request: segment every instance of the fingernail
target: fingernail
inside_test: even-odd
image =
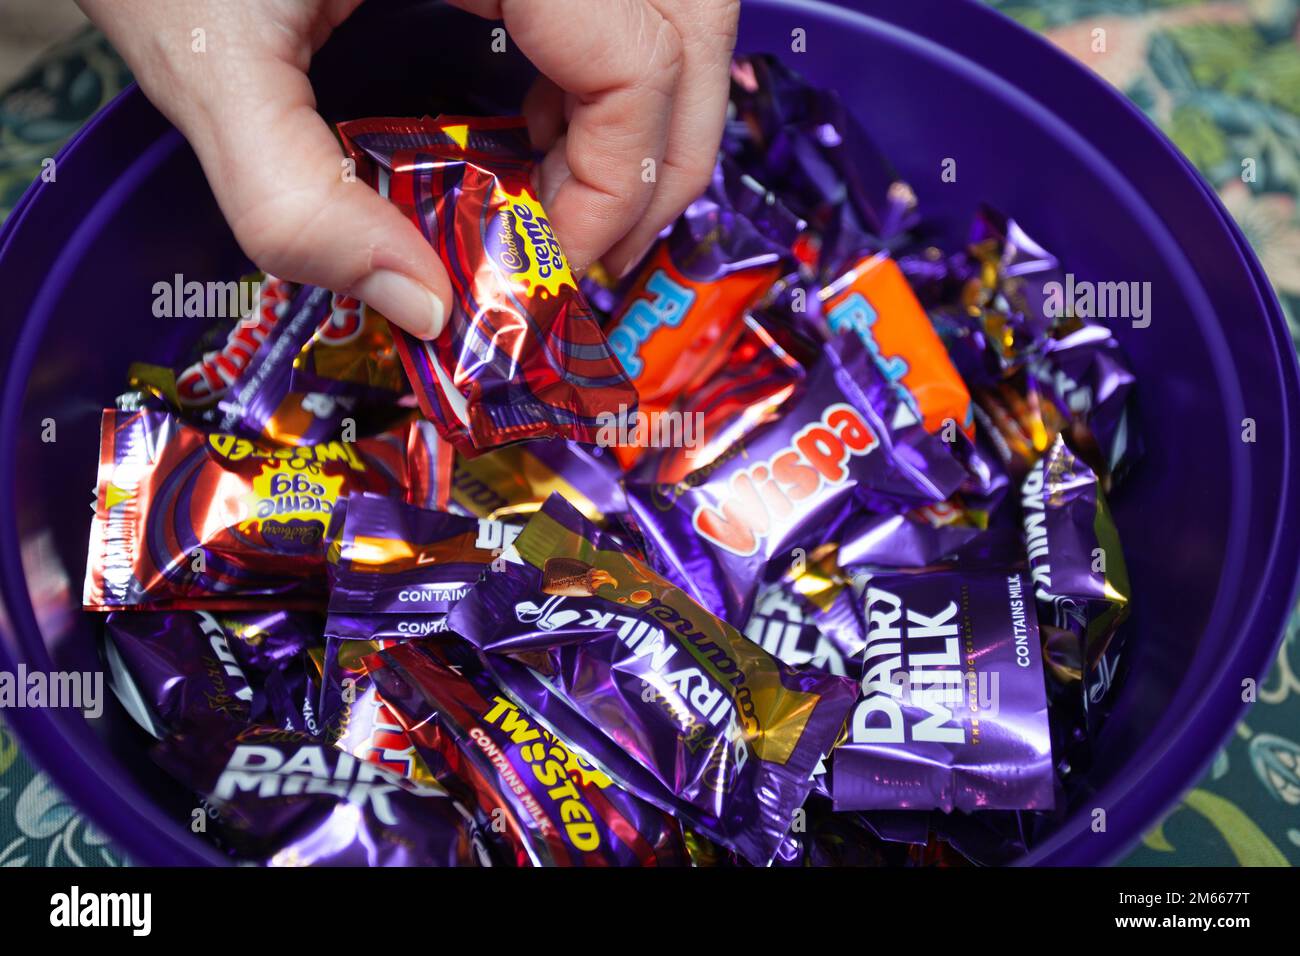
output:
[[[638,254],[628,260],[626,264],[621,268],[617,277],[620,281],[624,279],[635,269],[641,265],[650,251],[658,237],[656,236],[642,248]]]
[[[444,304],[427,286],[403,274],[388,270],[377,270],[356,284],[352,294],[412,334],[423,339],[435,339],[444,328],[446,312]]]

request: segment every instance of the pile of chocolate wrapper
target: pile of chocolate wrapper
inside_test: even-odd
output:
[[[139,363],[115,408],[105,412],[84,604],[105,616],[103,654],[120,702],[153,737],[155,761],[197,798],[197,828],[233,859],[282,865],[766,865],[999,863],[1017,855],[1060,811],[1083,771],[1121,669],[1119,627],[1130,605],[1125,563],[1104,498],[1136,456],[1129,368],[1108,330],[1057,301],[1058,262],[1008,219],[980,209],[966,247],[942,252],[929,243],[913,192],[893,174],[831,93],[811,88],[769,57],[736,60],[726,134],[712,183],[622,280],[572,274],[528,179],[533,157],[520,119],[366,119],[338,128],[364,187],[378,188],[418,226],[446,263],[457,295],[447,331],[432,343],[410,337],[352,298],[263,276],[254,314],[214,324],[181,369]]]

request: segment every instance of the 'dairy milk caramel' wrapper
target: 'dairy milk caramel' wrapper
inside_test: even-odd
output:
[[[519,705],[576,746],[621,785],[695,826],[699,831],[761,866],[770,861],[812,786],[811,773],[839,733],[855,692],[848,679],[783,665],[618,546],[558,497],[552,497],[514,542],[522,562],[488,574],[451,612],[450,627],[479,648],[499,684]]]
[[[889,512],[947,499],[966,479],[966,472],[942,439],[929,434],[880,373],[857,337],[842,335],[827,344],[821,362],[809,373],[801,393],[787,400],[780,417],[750,432],[709,464],[672,484],[653,481],[654,458],[648,457],[627,479],[628,498],[641,528],[656,547],[665,571],[706,607],[730,621],[745,621],[755,588],[770,567],[786,563],[797,548],[810,550],[833,539],[846,520],[863,509]]]
[[[831,788],[836,810],[958,809],[1051,809],[1054,801],[1054,780],[1039,636],[1029,579],[1019,571],[949,571],[864,575],[859,602],[863,625],[861,650],[852,657],[861,680],[861,695],[849,718],[846,738],[837,745],[831,760]]]
[[[599,415],[634,410],[638,398],[583,297],[530,182],[530,148],[523,118],[443,117],[435,119],[363,119],[340,124],[339,131],[360,178],[379,189],[421,230],[446,265],[454,291],[446,330],[430,343],[395,328],[396,343],[423,412],[460,451],[471,453],[525,438],[562,436],[594,444]]]
[[[437,477],[446,470],[447,450],[427,423],[414,422],[372,438],[279,448],[231,434],[205,433],[157,410],[128,413],[109,410],[103,414],[98,478],[83,602],[91,610],[201,607],[208,610],[250,608],[274,598],[277,606],[319,608],[326,596],[324,535],[337,500],[354,491],[369,491],[431,505],[447,487]]]
[[[501,841],[511,847],[511,863],[538,866],[671,866],[686,862],[679,827],[670,815],[622,789],[570,745],[520,710],[483,670],[472,649],[462,645],[460,652],[438,643],[420,642],[396,646],[368,658],[369,671],[380,693],[420,751],[449,767],[445,785],[468,803],[476,803],[485,816],[505,823]]]

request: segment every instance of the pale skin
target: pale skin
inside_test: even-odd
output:
[[[441,262],[413,225],[373,190],[342,175],[342,154],[336,138],[318,114],[306,72],[313,54],[363,0],[77,0],[129,64],[145,94],[190,142],[239,245],[252,261],[269,273],[355,295],[416,336],[434,338],[442,331],[451,299],[451,285]],[[536,176],[540,197],[572,266],[580,270],[599,259],[617,276],[635,264],[656,236],[707,185],[722,133],[740,0],[450,0],[451,5],[503,23],[511,39],[542,74],[524,99],[524,111],[534,145],[545,153]],[[192,30],[204,29],[205,53],[192,50]],[[654,181],[646,182],[647,159],[654,161]]]

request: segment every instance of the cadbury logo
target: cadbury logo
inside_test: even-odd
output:
[[[756,554],[760,542],[778,528],[788,525],[798,518],[798,505],[815,497],[823,488],[843,484],[849,477],[848,463],[851,457],[867,455],[878,445],[878,437],[856,409],[844,402],[828,406],[819,420],[800,429],[787,447],[731,476],[724,498],[717,505],[701,504],[695,510],[691,522],[698,533],[720,547],[742,557]]]
[[[506,270],[513,273],[524,273],[529,267],[528,255],[520,246],[519,238],[516,228],[516,214],[512,208],[502,208],[498,215],[499,232],[497,236],[498,242],[497,259]]]

